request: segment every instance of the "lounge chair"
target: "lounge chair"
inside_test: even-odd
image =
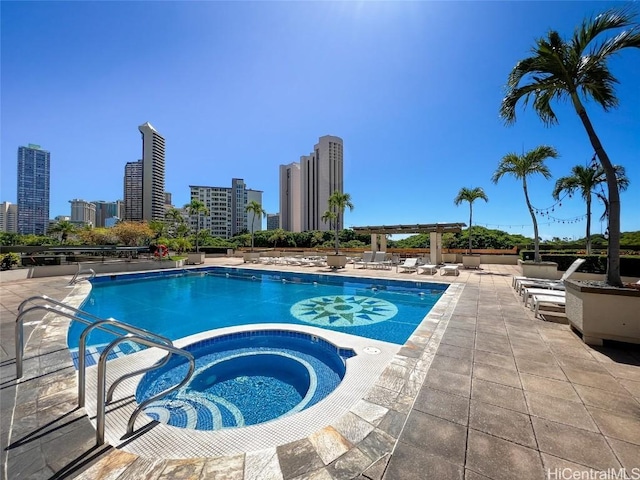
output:
[[[581,264],[585,262],[585,259],[576,259],[564,273],[559,280],[529,278],[525,277],[514,277],[513,284],[516,290],[519,294],[522,293],[522,289],[526,287],[537,287],[544,288],[548,285],[563,285],[565,280],[566,280],[579,268]]]
[[[532,307],[534,311],[534,315],[536,318],[539,317],[539,310],[541,305],[548,305],[558,307],[565,307],[566,303],[566,298],[548,295],[534,295],[532,298]]]
[[[560,297],[564,297],[566,294],[563,286],[555,288],[555,286],[552,288],[539,288],[531,287],[523,289],[523,301],[525,306],[527,306],[530,298],[536,295],[543,295]]]
[[[372,261],[375,252],[369,251],[368,252],[364,252],[361,260],[356,261],[352,262],[354,263],[354,267],[355,269],[357,265],[361,265],[360,269],[361,268],[366,268],[368,263]]]
[[[426,273],[427,269],[431,275],[435,274],[437,270],[438,266],[439,265],[431,264],[427,262],[426,263],[420,264],[417,267],[417,274]]]
[[[366,263],[366,267],[370,266],[376,268],[391,268],[391,261],[386,260],[386,252],[376,251],[372,261]]]
[[[417,270],[417,266],[418,258],[405,258],[404,263],[396,265],[396,272],[398,272],[398,269],[402,269],[402,273],[408,271],[412,272]]]
[[[460,275],[459,274],[459,265],[455,264],[446,264],[440,268],[440,270],[441,276],[447,274],[452,274],[456,276]]]

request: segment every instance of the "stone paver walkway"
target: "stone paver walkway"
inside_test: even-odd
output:
[[[515,266],[483,265],[480,271],[462,271],[459,277],[434,276],[434,280],[464,283],[464,288],[445,329],[429,328],[419,334],[421,344],[409,343],[400,351],[404,364],[390,367],[403,371],[398,384],[376,385],[348,422],[323,430],[314,437],[278,447],[276,455],[259,451],[233,457],[185,460],[144,459],[106,446],[95,448],[95,432],[83,409],[75,409],[75,373],[59,340],[66,333],[61,326],[35,315],[25,334],[32,333],[28,346],[39,345],[39,351],[25,362],[25,379],[16,391],[13,334],[17,305],[27,296],[43,293],[62,300],[70,291],[67,277],[0,282],[1,327],[0,402],[3,475],[10,479],[31,478],[183,478],[386,479],[465,478],[469,479],[560,478],[568,472],[624,470],[629,476],[640,470],[640,355],[636,349],[622,345],[595,349],[586,345],[565,325],[536,320],[510,287],[511,275],[520,273]],[[334,274],[410,279],[418,276],[386,270],[364,270],[348,268]],[[239,265],[237,259],[215,259],[208,263]],[[281,267],[285,270],[319,271],[315,268]],[[59,339],[48,343],[49,335]]]

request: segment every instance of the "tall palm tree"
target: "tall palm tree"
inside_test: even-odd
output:
[[[591,206],[592,194],[601,195],[600,193],[595,191],[596,187],[606,182],[606,176],[603,168],[599,164],[593,167],[586,167],[577,165],[572,168],[572,175],[562,177],[557,180],[552,194],[555,200],[559,200],[561,193],[565,192],[572,195],[578,190],[586,204],[587,208],[586,217],[586,251],[587,255],[591,255]],[[616,173],[617,184],[620,191],[624,190],[628,187],[629,181],[626,176],[624,167],[616,165],[614,169]],[[605,198],[605,214],[608,210],[608,204]]]
[[[470,210],[469,229],[469,255],[472,251],[472,205],[475,200],[481,199],[488,203],[488,198],[485,192],[481,187],[477,187],[472,189],[464,187],[458,192],[458,194],[454,200],[454,204],[457,206],[459,205],[464,201],[468,201]]]
[[[201,201],[196,199],[192,199],[190,203],[185,205],[184,207],[187,211],[190,217],[195,216],[196,218],[196,233],[195,237],[196,241],[196,252],[199,252],[199,235],[201,220],[201,215],[208,215],[209,212],[205,204]]]
[[[329,196],[328,203],[328,210],[322,215],[322,220],[329,223],[333,222],[335,227],[335,253],[339,254],[339,234],[340,220],[344,218],[344,212],[347,207],[352,212],[354,206],[351,200],[350,194],[337,191],[335,191]]]
[[[245,211],[247,212],[251,212],[253,213],[251,225],[251,253],[254,249],[254,226],[256,214],[261,217],[266,217],[267,212],[263,209],[261,204],[254,200],[253,200],[246,206]]]
[[[540,118],[547,125],[557,124],[558,120],[551,106],[551,101],[569,99],[580,119],[598,158],[605,172],[608,189],[609,217],[608,223],[609,235],[607,266],[607,284],[614,286],[622,286],[620,275],[620,200],[615,170],[587,114],[583,101],[594,100],[606,111],[619,106],[614,87],[618,81],[611,73],[607,65],[609,59],[624,49],[631,47],[640,48],[640,25],[634,24],[635,14],[630,8],[608,10],[600,15],[585,21],[575,31],[571,39],[563,40],[557,31],[550,31],[545,38],[538,39],[532,51],[533,55],[520,61],[512,70],[508,77],[506,93],[501,105],[500,114],[507,124],[513,124],[516,119],[515,109],[521,98],[525,106],[533,96],[533,107]],[[605,39],[599,38],[615,29],[629,28]]]
[[[558,154],[554,147],[548,146],[539,146],[521,155],[513,153],[509,153],[502,158],[498,167],[492,177],[493,183],[497,183],[504,175],[509,174],[522,181],[526,204],[529,210],[532,219],[534,230],[534,262],[541,262],[539,251],[539,238],[538,227],[535,213],[529,198],[526,178],[531,175],[539,174],[547,179],[551,178],[550,171],[544,162],[548,158],[557,158]]]
[[[169,234],[172,235],[178,235],[178,227],[186,222],[181,211],[176,208],[171,208],[165,212],[165,220],[170,223]]]

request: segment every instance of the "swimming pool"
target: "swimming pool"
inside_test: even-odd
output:
[[[288,273],[217,267],[209,267],[175,274],[163,272],[99,277],[94,279],[91,293],[81,308],[100,317],[109,317],[160,333],[172,339],[178,339],[201,331],[237,325],[272,323],[288,323],[309,325],[403,345],[448,287],[444,284],[370,279],[313,274]],[[88,346],[106,344],[114,338],[101,331],[94,331],[90,336]],[[69,347],[75,349],[83,326],[73,322],[69,332]]]

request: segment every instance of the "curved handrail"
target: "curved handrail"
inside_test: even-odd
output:
[[[83,279],[78,278],[80,274],[84,273],[88,273],[92,274],[87,278],[83,278],[86,280],[90,280],[96,277],[96,275],[95,271],[91,268],[85,269],[83,271],[83,269],[79,267],[78,271],[76,272],[70,281],[68,285],[73,285]]]
[[[189,369],[184,379],[179,383],[161,392],[139,404],[133,412],[129,419],[125,436],[130,436],[133,432],[135,421],[142,409],[152,402],[184,386],[190,379],[195,369],[195,359],[192,354],[184,350],[171,346],[155,343],[146,338],[137,336],[132,334],[128,334],[112,341],[103,351],[100,356],[98,364],[98,384],[96,424],[96,439],[98,447],[104,443],[104,437],[106,405],[105,393],[106,387],[106,360],[112,349],[124,341],[133,341],[148,346],[154,346],[166,350],[170,353],[174,353],[186,357],[189,362]]]
[[[82,332],[79,339],[78,358],[78,407],[84,407],[85,401],[86,371],[86,343],[88,336],[94,328],[99,328],[105,331],[104,325],[111,325],[121,329],[131,334],[134,334],[148,338],[155,338],[157,343],[161,343],[172,347],[174,343],[170,339],[142,328],[130,325],[112,318],[102,319],[88,325]],[[110,402],[116,387],[122,381],[136,375],[162,366],[166,364],[170,358],[170,354],[159,363],[150,368],[145,368],[124,375],[112,383],[107,396],[107,401]],[[122,336],[119,332],[117,335]],[[106,330],[112,333],[110,330]]]

